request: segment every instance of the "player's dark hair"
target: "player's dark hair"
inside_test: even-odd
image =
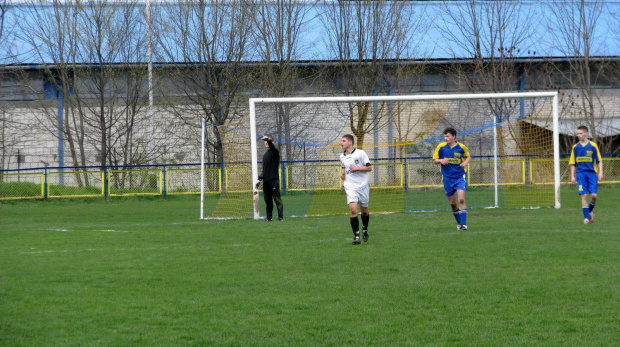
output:
[[[450,128],[446,128],[443,133],[444,135],[450,133],[448,134],[452,134],[451,135],[456,137],[457,133],[457,132],[454,128],[448,127]]]
[[[343,137],[352,142],[353,145],[354,143],[354,139],[353,135],[347,134],[346,133]]]
[[[584,131],[589,133],[589,130],[587,126],[582,125],[580,126],[576,129]]]

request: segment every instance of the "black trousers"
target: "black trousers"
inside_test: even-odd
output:
[[[280,191],[279,180],[275,179],[276,180],[264,181],[263,186],[264,199],[266,206],[267,219],[272,219],[273,210],[274,204],[274,200],[277,207],[278,218],[283,218],[283,204],[281,198]]]

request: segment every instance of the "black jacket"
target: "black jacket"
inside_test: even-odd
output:
[[[258,178],[266,181],[275,180],[279,180],[279,172],[280,152],[275,146],[272,141],[267,141],[269,148],[263,156],[262,169],[262,173]]]

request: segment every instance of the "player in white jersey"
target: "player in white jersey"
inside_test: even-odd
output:
[[[363,150],[354,148],[354,136],[347,134],[342,137],[341,142],[341,146],[344,151],[340,156],[341,168],[341,177],[350,210],[350,223],[354,235],[353,244],[360,244],[359,222],[358,217],[358,202],[361,207],[361,216],[363,231],[363,238],[364,242],[368,242],[368,232],[369,212],[368,208],[369,200],[369,173],[372,169],[368,156]]]

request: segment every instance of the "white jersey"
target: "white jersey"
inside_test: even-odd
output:
[[[359,166],[370,166],[370,162],[367,154],[364,150],[354,148],[350,154],[341,153],[340,158],[341,166],[345,171],[345,179],[343,183],[345,189],[356,189],[366,187],[369,185],[369,172],[365,171],[357,171],[351,172],[349,169],[350,165]]]

